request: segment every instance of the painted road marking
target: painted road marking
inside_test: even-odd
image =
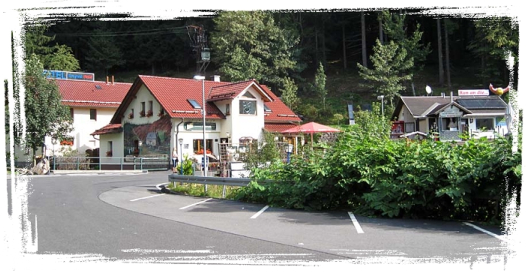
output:
[[[164,194],[157,194],[159,195],[154,195],[140,198],[129,200],[132,202],[140,200],[147,199],[151,198],[166,195]]]
[[[503,241],[508,241],[505,237],[501,236],[479,227],[473,224],[467,222],[463,222],[463,224],[464,224],[482,232],[494,237]]]
[[[212,199],[214,198],[210,198],[190,205],[180,208],[180,210],[186,209],[193,206],[203,203]]]
[[[356,218],[352,212],[348,212],[349,215],[352,221],[354,226],[359,234],[365,233],[364,232],[361,227]]]
[[[256,218],[265,211],[265,210],[269,208],[269,207],[268,205],[264,207],[258,212],[251,217],[251,219],[255,219]]]

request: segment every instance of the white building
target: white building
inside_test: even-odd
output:
[[[263,140],[263,130],[273,132],[291,127],[302,121],[283,102],[266,87],[253,80],[234,83],[225,82],[149,76],[139,75],[115,113],[109,124],[92,133],[95,137],[99,136],[101,156],[121,157],[129,162],[134,157],[158,157],[167,159],[175,147],[179,155],[202,156],[204,147],[203,134],[203,120],[202,109],[204,92],[206,113],[205,122],[207,153],[219,156],[219,142],[229,142],[235,144],[248,140],[255,142]],[[183,142],[179,143],[180,137]]]
[[[58,156],[62,154],[62,150],[77,150],[80,154],[84,154],[86,150],[99,148],[100,144],[98,139],[90,134],[100,128],[108,124],[131,86],[131,83],[119,83],[107,80],[106,82],[98,81],[94,81],[94,75],[90,73],[82,73],[58,71],[45,71],[50,79],[56,83],[62,98],[62,104],[70,107],[70,113],[73,119],[73,130],[68,134],[69,138],[61,141],[55,141],[50,137],[46,137],[44,142],[46,150],[45,156]],[[17,162],[30,163],[33,158],[29,149],[22,149],[15,146],[15,157]],[[42,155],[40,148],[35,154],[39,156]]]

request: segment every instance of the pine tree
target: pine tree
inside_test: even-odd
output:
[[[321,62],[320,62],[317,70],[315,76],[314,84],[314,88],[317,94],[321,99],[323,104],[323,109],[325,110],[326,105],[325,104],[327,94],[326,83],[326,76],[324,68]]]
[[[289,77],[285,77],[283,81],[283,87],[282,91],[281,100],[292,110],[296,112],[298,107],[300,100],[297,95],[297,92],[298,88],[294,81],[290,78]]]
[[[413,65],[413,57],[408,57],[406,50],[391,40],[390,42],[382,45],[377,38],[376,44],[373,48],[374,55],[370,57],[373,67],[372,69],[367,68],[358,63],[357,64],[360,76],[367,82],[362,85],[371,89],[375,95],[384,95],[385,99],[392,105],[395,97],[400,96],[400,91],[406,90],[402,83],[403,81],[410,80],[412,76],[408,71]]]

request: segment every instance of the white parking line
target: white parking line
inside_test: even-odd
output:
[[[508,241],[505,237],[501,236],[479,227],[473,224],[467,222],[463,222],[463,224],[464,224],[482,232],[494,237],[503,241]]]
[[[214,198],[210,198],[190,205],[180,208],[180,210],[181,210],[197,205],[203,203],[212,199]]]
[[[129,200],[132,202],[145,199],[156,197],[166,195],[164,194],[157,194],[159,195],[154,195],[140,198]]]
[[[363,234],[364,232],[361,227],[356,218],[352,212],[348,212],[349,215],[352,221],[354,226],[359,234]]]
[[[269,208],[269,207],[268,205],[264,207],[258,212],[251,217],[251,219],[255,219],[256,218],[265,211],[265,210]]]

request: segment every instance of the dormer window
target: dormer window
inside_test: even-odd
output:
[[[201,105],[198,104],[196,100],[192,99],[188,99],[188,101],[192,106],[195,109],[200,109],[202,108]]]
[[[245,98],[256,99],[256,97],[251,94],[252,93],[247,92],[242,96]]]

